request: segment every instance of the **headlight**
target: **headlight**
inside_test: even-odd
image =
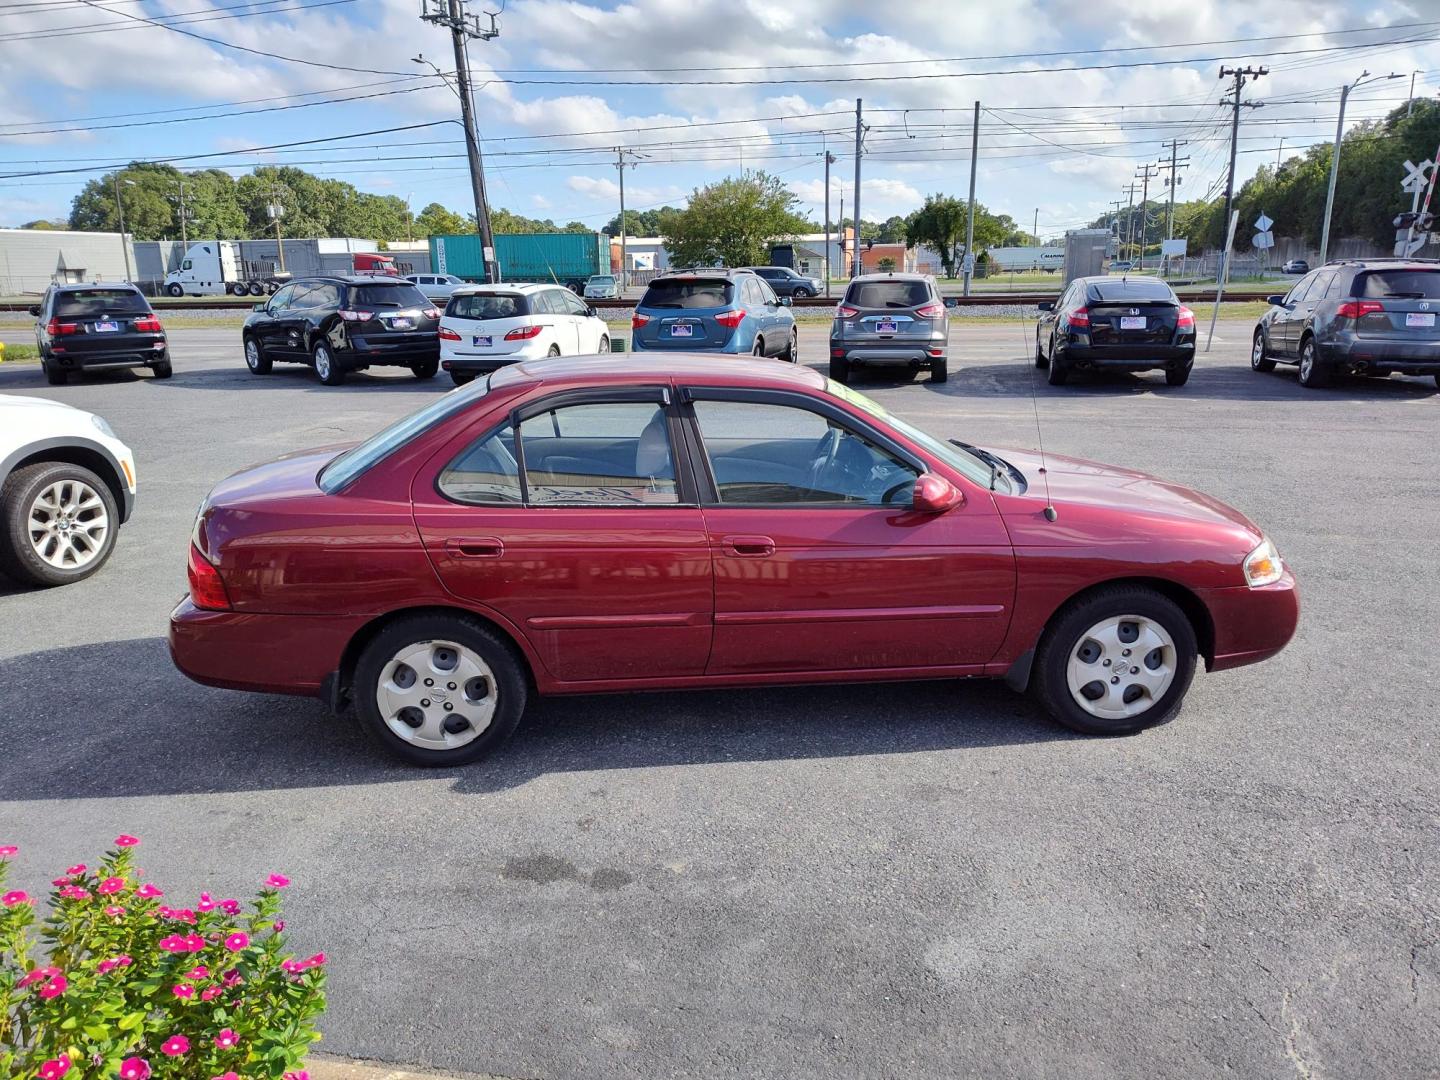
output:
[[[1254,588],[1274,583],[1282,577],[1284,568],[1282,560],[1273,542],[1266,538],[1244,559],[1243,568],[1248,586]]]
[[[93,424],[101,433],[110,438],[116,439],[117,437],[111,427],[103,418],[97,415],[91,414],[90,418]]]

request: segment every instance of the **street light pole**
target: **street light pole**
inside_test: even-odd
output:
[[[831,284],[830,203],[830,168],[837,160],[834,154],[824,150],[825,180],[824,204],[825,208],[825,242],[824,253],[825,295],[828,300],[830,293]],[[843,221],[842,223],[842,238],[843,236]]]
[[[121,179],[117,171],[112,177],[114,184],[114,188],[125,269],[125,279],[128,283],[133,276],[131,266],[129,244],[126,238],[126,232],[123,213],[123,201],[121,195]],[[126,180],[122,183],[130,184],[130,180]]]
[[[1332,150],[1332,158],[1329,176],[1319,256],[1319,262],[1323,265],[1327,260],[1333,206],[1338,176],[1338,167],[1341,155],[1344,121],[1347,102],[1351,92],[1369,80],[1378,81],[1402,78],[1402,75],[1393,73],[1389,75],[1371,79],[1369,71],[1363,71],[1361,75],[1352,83],[1342,87],[1337,122],[1336,134]]]

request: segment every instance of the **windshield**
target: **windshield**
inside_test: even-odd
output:
[[[453,390],[383,429],[331,461],[321,472],[317,482],[325,494],[333,494],[343,489],[379,461],[437,424],[463,410],[488,393],[490,376],[484,374],[466,386]]]
[[[889,413],[876,402],[848,387],[827,379],[826,388],[830,393],[863,410],[903,434],[935,457],[976,483],[988,488],[991,482],[992,470],[990,463],[953,444],[938,439]],[[1010,491],[1014,489],[1012,478],[1003,469],[998,476]]]
[[[595,276],[590,278],[590,283],[597,285],[609,285],[615,283],[615,278],[612,276]]]

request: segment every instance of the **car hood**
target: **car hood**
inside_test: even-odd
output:
[[[1033,516],[1035,499],[1045,499],[1047,479],[1050,500],[1064,520],[1066,507],[1104,512],[1110,517],[1140,519],[1160,517],[1244,533],[1256,545],[1264,534],[1246,515],[1205,493],[1134,470],[1055,454],[1040,455],[1026,450],[998,449],[992,451],[1022,471],[1029,486],[1025,495],[1017,499],[997,500],[1006,516]]]

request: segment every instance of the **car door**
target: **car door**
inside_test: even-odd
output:
[[[1015,588],[1014,558],[1007,534],[987,491],[973,489],[966,504],[944,514],[920,514],[909,509],[914,480],[929,468],[926,462],[843,410],[804,394],[688,386],[682,393],[696,448],[696,467],[715,578],[714,641],[707,673],[716,675],[979,667],[993,658],[1008,628]]]
[[[1305,298],[1321,272],[1316,270],[1303,278],[1290,291],[1274,324],[1278,332],[1278,342],[1280,350],[1287,356],[1294,356],[1298,350],[1299,334],[1299,326],[1303,319]]]
[[[282,287],[271,296],[265,305],[262,319],[256,321],[251,328],[265,351],[272,357],[279,358],[292,355],[284,324],[292,301],[299,285],[291,284]]]
[[[590,355],[598,352],[600,334],[595,331],[596,320],[589,315],[589,307],[584,301],[567,290],[558,293],[565,307],[574,331],[576,344],[575,352],[582,355]]]
[[[787,347],[792,319],[788,310],[780,304],[775,292],[764,278],[757,278],[754,282],[759,301],[765,313],[767,354],[777,355]]]
[[[420,469],[412,486],[415,520],[432,563],[445,587],[457,596],[493,610],[532,642],[541,661],[557,680],[572,681],[693,676],[704,672],[711,641],[713,574],[704,525],[688,468],[677,468],[678,417],[668,386],[560,392],[523,404],[505,417],[479,421],[482,429],[461,434]]]

